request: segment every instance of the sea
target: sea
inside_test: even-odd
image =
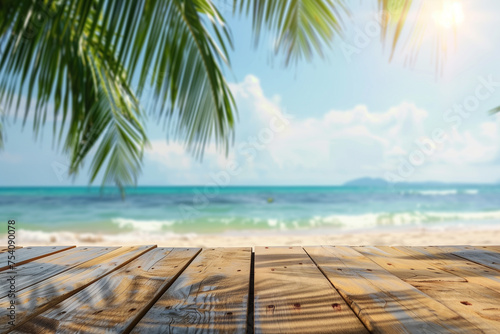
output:
[[[439,228],[446,227],[459,227],[500,226],[500,185],[446,184],[447,185],[317,186],[153,187],[126,188],[124,196],[117,188],[81,187],[0,187],[0,217],[7,227],[7,220],[15,220],[17,229],[22,230],[28,242],[32,239],[43,239],[49,235],[53,238],[59,234],[84,234],[88,237],[108,235],[147,236],[169,235],[174,236],[184,235],[262,233],[321,233],[341,231],[393,229],[415,227]]]

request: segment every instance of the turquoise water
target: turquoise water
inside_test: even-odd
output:
[[[300,231],[325,228],[344,230],[404,226],[472,225],[500,224],[500,185],[441,185],[437,186],[359,187],[243,187],[142,187],[127,189],[127,195],[124,200],[115,188],[106,189],[81,187],[47,188],[0,188],[0,212],[4,220],[15,219],[19,229],[44,232],[69,232],[99,234],[114,234],[136,232],[188,234],[221,233],[239,231],[271,230],[275,231],[294,230]]]

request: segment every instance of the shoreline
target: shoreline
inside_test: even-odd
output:
[[[352,246],[387,245],[414,246],[441,245],[497,245],[500,238],[500,226],[488,226],[460,227],[443,226],[427,227],[406,227],[365,230],[327,230],[263,231],[241,232],[218,234],[176,234],[168,232],[154,233],[135,232],[110,235],[67,232],[49,232],[18,230],[16,244],[22,246],[67,245],[88,246],[119,246],[143,244],[155,244],[159,246],[176,247],[232,247],[265,245],[270,246],[279,246],[330,245],[348,245]],[[6,240],[7,236],[3,233],[0,237]]]

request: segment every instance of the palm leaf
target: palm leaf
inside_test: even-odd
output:
[[[335,35],[341,35],[341,18],[349,13],[343,0],[294,0],[272,1],[248,0],[234,0],[234,11],[251,16],[255,33],[255,43],[258,43],[264,32],[270,33],[275,43],[275,53],[284,55],[286,64],[305,58],[309,60],[316,53],[322,56],[324,47],[330,45]]]
[[[0,40],[6,48],[0,58],[0,104],[23,114],[24,121],[32,119],[34,133],[38,135],[49,117],[53,117],[53,132],[56,143],[63,143],[62,150],[71,157],[71,174],[78,173],[92,154],[90,177],[91,183],[102,174],[104,184],[112,181],[121,187],[135,182],[140,171],[143,150],[148,141],[142,126],[147,113],[139,101],[147,98],[149,115],[155,119],[164,122],[168,138],[181,139],[196,156],[201,157],[209,141],[214,140],[217,146],[227,152],[232,141],[236,112],[235,103],[223,74],[229,68],[228,49],[232,47],[231,35],[224,19],[211,0],[74,0],[70,1],[38,0],[0,1]],[[348,12],[343,0],[290,0],[282,1],[234,0],[234,10],[252,17],[256,43],[263,34],[270,33],[276,42],[275,52],[284,55],[286,64],[303,58],[310,59],[314,53],[322,54],[334,37],[341,34],[341,18]],[[24,97],[26,103],[23,111],[21,101]]]
[[[499,106],[497,107],[496,107],[490,110],[489,111],[490,114],[495,114],[499,112],[500,112],[500,106]]]
[[[4,118],[3,111],[0,107],[0,148],[1,150],[4,146],[4,141],[3,124],[3,120]]]
[[[436,8],[443,8],[447,4],[446,0],[437,0],[430,2],[418,2],[411,0],[378,0],[379,7],[382,13],[382,41],[386,44],[390,44],[390,56],[389,61],[393,59],[398,49],[405,55],[407,65],[414,66],[416,62],[423,45],[424,38],[432,38],[433,52],[433,59],[436,69],[436,73],[441,73],[447,56],[449,39],[446,36],[445,28],[439,28],[432,18],[432,10]],[[409,20],[409,13],[413,10],[415,14]],[[453,27],[453,33],[456,39],[456,27]]]
[[[227,62],[227,46],[231,46],[230,34],[218,12],[209,0],[135,1],[78,0],[57,2],[49,0],[37,1],[1,2],[0,32],[5,40],[5,50],[0,59],[0,101],[8,110],[15,109],[16,116],[21,107],[21,100],[24,96],[27,102],[23,114],[25,122],[30,116],[33,120],[33,130],[37,135],[47,121],[49,109],[53,118],[53,131],[59,143],[64,142],[63,151],[71,156],[71,173],[77,174],[90,154],[94,154],[90,170],[92,183],[102,172],[103,182],[114,182],[121,187],[135,182],[140,171],[142,152],[148,140],[141,125],[146,114],[138,101],[144,91],[152,92],[153,105],[152,116],[165,119],[174,137],[184,140],[189,148],[200,156],[209,139],[214,138],[219,145],[227,150],[232,134],[235,106],[227,84],[222,74],[223,67]]]

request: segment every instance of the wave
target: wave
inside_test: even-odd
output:
[[[476,221],[480,222],[500,220],[500,211],[480,212],[426,212],[415,211],[411,212],[389,213],[373,213],[357,215],[333,215],[325,217],[315,217],[310,220],[310,226],[315,227],[331,225],[346,228],[363,228],[381,226],[397,226],[413,224],[439,223],[450,222]]]
[[[17,233],[19,240],[22,240],[22,245],[47,245],[51,244],[68,245],[96,244],[113,245],[142,244],[159,244],[168,245],[170,240],[185,241],[187,242],[199,236],[195,233],[184,233],[184,234],[169,232],[164,232],[160,233],[149,231],[138,231],[115,234],[87,233],[80,233],[64,231],[58,232],[35,231],[31,230],[19,229]]]
[[[451,189],[453,190],[427,190],[417,191],[418,194],[423,195],[429,195],[434,196],[438,195],[439,196],[454,195],[458,193],[459,192],[455,189]]]
[[[460,194],[475,195],[479,193],[479,189],[467,189],[463,190],[453,189],[444,189],[440,190],[405,190],[400,192],[400,194],[405,195],[407,194],[412,195],[417,194],[415,195],[430,196],[447,196]]]
[[[23,245],[47,245],[51,244],[68,245],[111,245],[150,244],[177,246],[197,246],[196,242],[202,237],[210,243],[211,238],[219,236],[230,237],[234,233],[246,233],[251,236],[260,235],[272,235],[272,233],[290,233],[299,237],[305,233],[339,233],[366,229],[376,231],[378,227],[397,227],[404,228],[423,227],[435,229],[444,228],[492,228],[491,222],[500,221],[500,211],[480,212],[417,212],[383,213],[372,213],[357,215],[339,215],[319,216],[301,219],[280,219],[246,218],[246,224],[239,224],[238,219],[230,221],[221,221],[220,225],[225,225],[226,229],[214,231],[211,225],[209,231],[200,229],[195,225],[190,228],[190,232],[178,232],[163,230],[166,226],[172,226],[176,222],[170,221],[116,219],[116,225],[124,227],[119,231],[96,232],[90,233],[70,231],[49,231],[18,229],[17,234]],[[150,223],[154,223],[150,229],[145,226]],[[132,231],[126,229],[133,227]],[[496,228],[500,227],[495,224]]]
[[[121,229],[126,229],[148,231],[162,231],[166,227],[174,225],[176,221],[166,220],[138,220],[122,218],[114,218],[111,222],[115,224]]]
[[[385,212],[358,214],[338,214],[298,218],[244,217],[221,218],[209,217],[198,220],[147,220],[116,218],[111,220],[113,228],[101,228],[106,224],[100,224],[98,228],[87,228],[93,233],[86,233],[86,230],[66,230],[63,226],[56,231],[40,230],[39,226],[26,226],[18,231],[18,236],[24,245],[48,244],[52,243],[63,244],[98,244],[151,243],[168,245],[170,240],[184,240],[188,241],[197,236],[212,235],[222,235],[226,233],[237,233],[245,231],[252,233],[267,233],[287,231],[291,233],[311,233],[324,229],[342,231],[383,228],[388,227],[415,227],[468,226],[489,225],[493,222],[500,221],[500,210],[498,211],[460,212],[438,212],[422,211],[400,212],[393,213]]]
[[[460,212],[408,211],[410,212],[385,212],[358,214],[338,214],[298,218],[273,218],[239,217],[223,218],[209,217],[193,220],[140,220],[116,218],[111,221],[118,227],[117,233],[137,231],[150,232],[175,232],[194,231],[201,233],[219,233],[227,231],[236,231],[244,229],[279,230],[331,227],[345,229],[370,228],[380,226],[398,226],[416,224],[414,225],[459,221],[485,221],[500,220],[500,211]]]

